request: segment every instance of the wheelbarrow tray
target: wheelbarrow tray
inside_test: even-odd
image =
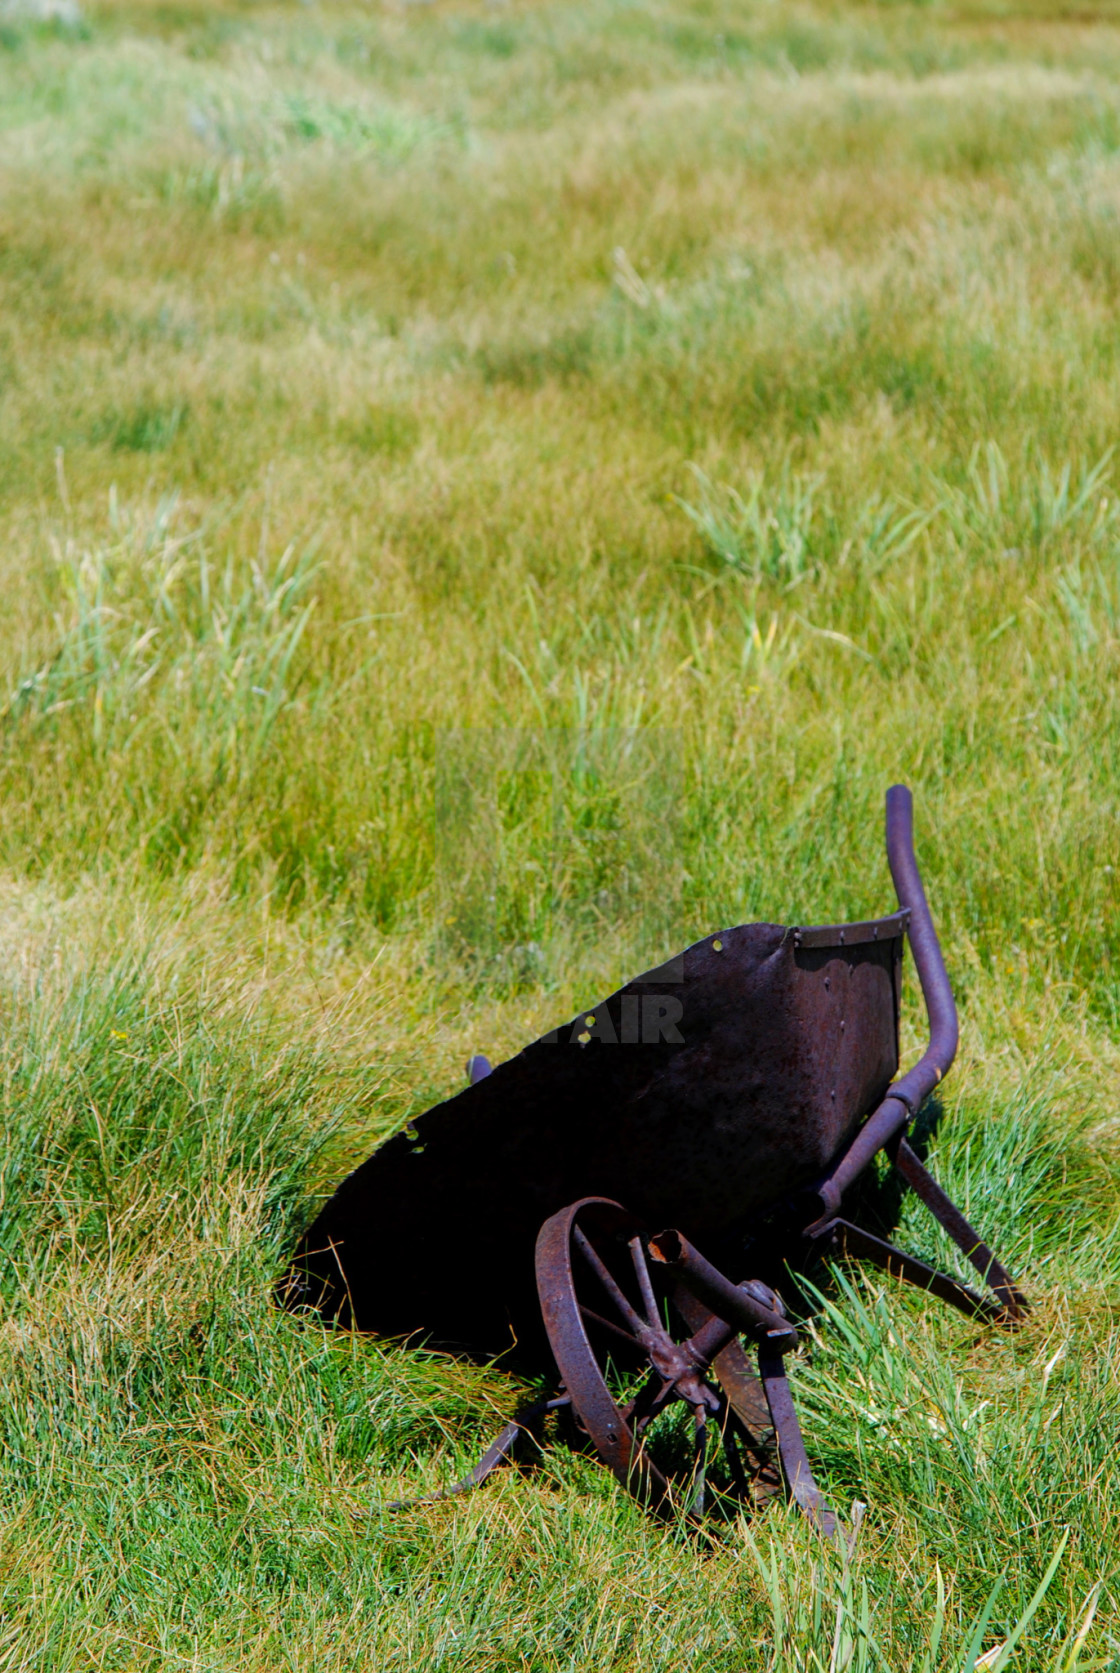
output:
[[[808,928],[753,923],[711,934],[659,969],[648,972],[530,1045],[475,1084],[424,1113],[342,1182],[309,1229],[294,1260],[287,1298],[357,1327],[397,1336],[419,1331],[432,1343],[493,1354],[518,1344],[532,1354],[542,1338],[533,1272],[534,1243],[541,1224],[565,1205],[588,1196],[619,1198],[649,1226],[673,1225],[731,1266],[753,1224],[790,1193],[812,1184],[882,1098],[898,1067],[898,1021],[903,939],[910,913],[904,910],[871,922]]]

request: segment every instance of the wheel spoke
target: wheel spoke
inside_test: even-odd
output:
[[[640,1237],[636,1235],[628,1242],[631,1256],[648,1323],[651,1328],[656,1330],[661,1328],[661,1321]]]
[[[635,1336],[607,1318],[580,1302],[578,1304],[581,1315],[587,1320],[621,1338],[634,1347],[641,1349],[643,1345]]]
[[[573,1240],[619,1312],[640,1341],[648,1335],[648,1327],[633,1308],[578,1224],[573,1227]]]

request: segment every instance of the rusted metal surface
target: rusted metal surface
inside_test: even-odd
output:
[[[898,1146],[893,1161],[903,1177],[943,1226],[998,1299],[1000,1313],[1010,1322],[1021,1320],[1029,1309],[1026,1297],[1014,1283],[1006,1269],[952,1201],[925,1168],[904,1139]]]
[[[851,1144],[834,1157],[831,1164],[815,1187],[822,1211],[812,1230],[819,1231],[828,1219],[836,1214],[844,1194],[878,1151],[888,1144],[904,1127],[951,1066],[958,1044],[958,1022],[951,988],[914,854],[912,797],[904,785],[890,788],[886,800],[886,840],[888,861],[900,906],[908,917],[907,931],[930,1022],[930,1042],[920,1061],[892,1085],[881,1106],[871,1116]]]
[[[587,1274],[600,1280],[594,1306],[579,1302],[573,1264],[591,1249],[609,1274],[602,1255],[603,1245],[640,1235],[640,1223],[619,1204],[592,1197],[571,1205],[547,1219],[540,1231],[535,1250],[535,1271],[543,1318],[563,1386],[599,1456],[620,1482],[654,1509],[668,1509],[672,1498],[669,1482],[643,1452],[628,1417],[610,1392],[600,1362],[590,1343],[589,1328],[609,1338],[612,1350],[625,1356],[632,1371],[645,1363],[647,1348],[655,1344],[657,1324],[641,1319],[635,1309],[619,1306],[617,1279],[604,1286],[599,1272]],[[583,1248],[575,1244],[575,1230],[583,1231]]]
[[[757,1282],[735,1286],[675,1229],[669,1229],[650,1239],[650,1251],[656,1261],[678,1277],[690,1292],[720,1318],[735,1324],[737,1330],[760,1341],[767,1339],[782,1352],[797,1348],[799,1339],[796,1329],[775,1307],[773,1292]]]
[[[522,1410],[518,1417],[507,1423],[483,1454],[479,1461],[465,1477],[439,1492],[420,1499],[405,1501],[390,1501],[385,1508],[392,1511],[408,1510],[443,1501],[481,1486],[498,1469],[507,1464],[523,1460],[526,1456],[540,1452],[544,1421],[550,1413],[570,1406],[570,1398],[566,1395],[539,1401]]]
[[[632,1214],[617,1203],[594,1197],[569,1206],[544,1223],[536,1243],[535,1266],[541,1309],[555,1361],[574,1413],[605,1464],[625,1487],[658,1515],[700,1514],[708,1494],[708,1467],[716,1436],[722,1445],[728,1477],[724,1491],[764,1499],[775,1489],[769,1435],[776,1430],[782,1461],[791,1460],[790,1492],[818,1512],[823,1531],[832,1531],[827,1511],[813,1482],[781,1367],[781,1354],[796,1344],[796,1334],[774,1307],[776,1298],[761,1285],[732,1286],[688,1246],[673,1248],[674,1258],[647,1260],[654,1244]],[[674,1473],[660,1467],[647,1444],[656,1421],[674,1402],[683,1402],[692,1412],[696,1447],[690,1464]],[[680,1313],[675,1280],[720,1294],[724,1315],[685,1310],[676,1333],[668,1325],[674,1311]],[[752,1335],[762,1343],[766,1375],[752,1379],[741,1352],[725,1359],[735,1340],[741,1303]],[[628,1374],[632,1388],[618,1389]],[[752,1387],[744,1389],[744,1369]]]
[[[754,1504],[760,1505],[784,1489],[776,1448],[776,1441],[765,1390],[737,1335],[718,1352],[719,1332],[727,1327],[679,1283],[669,1292],[672,1311],[682,1319],[699,1352],[711,1359],[711,1367],[738,1425],[733,1445],[738,1446],[742,1468],[741,1485]]]
[[[813,1477],[787,1379],[784,1360],[778,1351],[765,1342],[759,1348],[760,1374],[778,1440],[781,1466],[790,1494],[826,1537],[834,1538],[838,1530],[835,1516],[823,1498]]]
[[[890,788],[886,800],[886,844],[888,861],[900,905],[909,912],[908,936],[930,1024],[930,1041],[919,1062],[891,1087],[891,1094],[915,1113],[922,1101],[947,1073],[956,1055],[959,1036],[957,1017],[951,986],[916,861],[913,844],[913,803],[910,791],[902,785]]]
[[[620,1199],[649,1226],[674,1225],[726,1266],[754,1220],[786,1194],[815,1180],[881,1098],[897,1068],[897,1020],[904,913],[871,924],[799,931],[766,924],[731,928],[697,942],[672,963],[629,984],[415,1121],[413,1137],[400,1133],[344,1181],[310,1229],[296,1258],[288,1300],[318,1307],[341,1322],[396,1335],[419,1330],[441,1344],[499,1353],[516,1338],[525,1354],[541,1344],[532,1274],[532,1249],[540,1224],[565,1205],[591,1194]],[[470,1284],[456,1280],[469,1267]]]
[[[948,1275],[940,1272],[888,1242],[843,1219],[835,1219],[816,1240],[817,1251],[822,1255],[835,1254],[868,1260],[890,1274],[926,1290],[962,1312],[997,1322],[1003,1321],[1006,1309]]]
[[[782,1358],[798,1341],[775,1293],[759,1280],[827,1253],[865,1259],[964,1310],[1005,1324],[1019,1319],[1028,1305],[1002,1265],[905,1143],[906,1125],[952,1064],[958,1040],[953,998],[913,851],[911,795],[899,785],[887,797],[887,849],[900,911],[866,923],[793,928],[757,923],[712,934],[493,1069],[484,1057],[470,1059],[467,1090],[421,1116],[342,1183],[306,1235],[281,1290],[286,1304],[312,1306],[346,1324],[489,1354],[515,1346],[519,1359],[559,1370],[575,1420],[615,1476],[655,1511],[699,1512],[717,1432],[733,1483],[756,1500],[776,1489],[775,1446],[787,1489],[825,1534],[836,1524],[814,1483]],[[844,1193],[882,1149],[990,1286],[994,1302],[841,1217]],[[908,933],[930,1021],[930,1043],[917,1064],[897,1079],[902,940]],[[692,1412],[695,1450],[683,1477],[661,1469],[645,1442],[670,1402],[683,1400]],[[529,1430],[524,1420],[510,1424],[458,1492],[516,1454]],[[622,1399],[611,1365],[645,1379]],[[759,1345],[756,1377],[739,1336]]]

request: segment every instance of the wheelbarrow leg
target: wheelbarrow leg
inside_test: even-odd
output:
[[[1003,1306],[992,1301],[947,1274],[938,1271],[886,1241],[843,1219],[834,1219],[814,1238],[815,1252],[820,1255],[837,1254],[869,1261],[896,1277],[935,1295],[965,1314],[982,1317],[993,1323],[1006,1321],[1007,1314]]]
[[[1001,1313],[1014,1322],[1020,1320],[1029,1309],[1029,1304],[1004,1267],[920,1161],[906,1140],[902,1138],[893,1159],[896,1168],[944,1228],[999,1300]]]
[[[956,1243],[995,1295],[994,1301],[839,1216],[812,1231],[812,1243],[822,1255],[830,1250],[870,1261],[892,1275],[923,1288],[963,1312],[984,1317],[993,1323],[1010,1324],[1022,1321],[1030,1305],[997,1258],[903,1140],[897,1142],[892,1159],[896,1167]]]
[[[790,1495],[825,1538],[834,1539],[838,1536],[837,1520],[817,1486],[812,1474],[786,1373],[783,1355],[763,1341],[759,1348],[759,1372],[777,1439],[781,1467]]]
[[[415,1500],[389,1502],[387,1509],[395,1511],[406,1510],[440,1502],[479,1487],[502,1465],[520,1461],[528,1454],[540,1451],[542,1426],[545,1418],[550,1412],[569,1405],[570,1401],[566,1394],[550,1399],[536,1402],[507,1424],[487,1449],[478,1463],[464,1478],[435,1494]]]

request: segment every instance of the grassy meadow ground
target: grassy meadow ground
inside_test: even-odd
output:
[[[824,1671],[1120,1668],[1120,1051],[1120,458],[1120,5],[1007,0],[851,5],[770,0],[438,0],[425,6],[94,0],[50,23],[0,4],[0,1073],[0,1668]],[[458,1083],[468,1049],[505,1054],[700,933],[741,920],[820,921],[889,907],[881,795],[898,778],[915,788],[920,853],[962,1010],[963,1043],[932,1152],[935,1168],[1022,1278],[1036,1307],[1021,1333],[994,1337],[878,1280],[840,1274],[794,1377],[814,1464],[838,1507],[869,1506],[848,1567],[783,1507],[701,1538],[652,1526],[593,1463],[562,1452],[472,1498],[393,1517],[385,1501],[453,1480],[523,1391],[500,1371],[323,1331],[273,1310],[270,1286],[314,1204],[350,1162]],[[909,1202],[900,1235],[923,1253],[952,1258]]]

